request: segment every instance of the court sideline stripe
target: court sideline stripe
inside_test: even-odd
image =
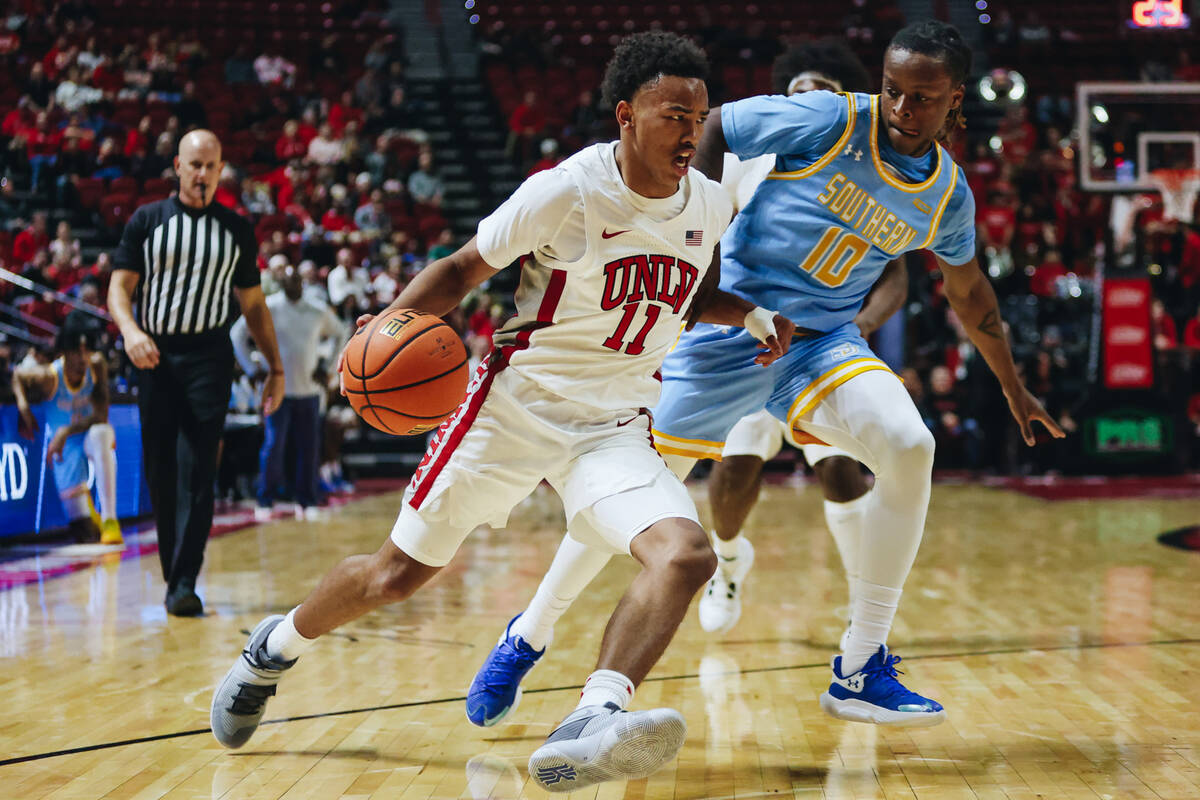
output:
[[[1042,647],[1010,648],[952,653],[936,653],[905,657],[905,661],[916,661],[1039,652],[1050,652],[1200,644],[1200,638],[1178,639],[1135,642],[1091,643]],[[0,767],[56,757],[211,733],[211,728],[202,728],[102,743],[61,750],[15,757],[0,760]],[[398,703],[286,717],[262,721],[259,726],[389,710],[427,706],[466,701],[465,695],[402,703]],[[735,671],[743,675],[821,668],[829,669],[828,661],[816,663],[753,668]],[[539,694],[583,689],[582,684],[524,690],[524,694]],[[673,681],[699,678],[697,673],[645,678],[644,683]]]

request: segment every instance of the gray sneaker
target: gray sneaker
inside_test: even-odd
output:
[[[285,618],[281,615],[273,615],[260,622],[253,631],[243,651],[214,692],[211,706],[210,721],[214,737],[224,746],[232,749],[241,747],[252,737],[264,713],[267,699],[275,694],[276,686],[285,670],[291,667],[296,661],[280,662],[269,659],[266,649],[267,638],[272,630]]]
[[[666,708],[629,712],[623,711],[610,702],[604,705],[579,708],[560,723],[542,746],[531,755],[527,771],[539,787],[549,792],[568,792],[600,782],[647,777],[676,756],[684,741],[687,726],[678,711]]]

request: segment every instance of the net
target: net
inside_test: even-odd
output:
[[[1149,177],[1154,186],[1162,193],[1164,204],[1164,219],[1190,223],[1194,221],[1194,206],[1200,186],[1200,169],[1159,169],[1151,172]]]

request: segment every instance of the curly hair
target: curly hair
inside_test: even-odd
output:
[[[786,94],[792,79],[804,72],[815,72],[829,77],[840,83],[843,90],[850,92],[867,92],[870,85],[869,74],[859,58],[842,42],[832,38],[793,46],[776,58],[772,70],[772,85],[777,94]]]
[[[950,77],[952,85],[956,87],[964,83],[971,70],[973,58],[971,49],[962,38],[957,28],[952,25],[936,20],[928,20],[906,26],[895,35],[888,46],[888,50],[897,49],[922,54],[941,61]],[[944,143],[955,130],[966,128],[966,119],[960,106],[950,110],[945,124],[938,138]]]
[[[690,40],[676,34],[658,31],[651,31],[629,35],[620,41],[606,67],[601,87],[603,103],[613,109],[620,100],[631,101],[637,92],[663,75],[669,75],[706,80],[709,74],[709,65],[704,52]]]

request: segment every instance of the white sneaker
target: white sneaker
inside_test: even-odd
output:
[[[754,561],[754,548],[748,539],[743,536],[738,539],[738,555],[733,559],[725,559],[718,556],[718,567],[701,597],[699,604],[699,618],[702,629],[710,633],[723,633],[733,629],[740,617],[742,608],[741,597],[744,581]]]
[[[312,506],[303,508],[303,517],[305,521],[315,522],[316,521],[324,521],[328,519],[328,513],[326,509],[316,506]]]
[[[256,505],[254,509],[254,518],[256,523],[265,523],[271,521],[273,512],[273,508],[268,506],[266,507]]]
[[[677,754],[686,736],[686,724],[680,712],[666,708],[632,712],[621,711],[615,704],[607,703],[602,706],[589,706],[577,709],[554,730],[543,745],[531,755],[528,765],[528,773],[540,787],[549,792],[567,792],[605,781],[642,778],[652,774]]]

